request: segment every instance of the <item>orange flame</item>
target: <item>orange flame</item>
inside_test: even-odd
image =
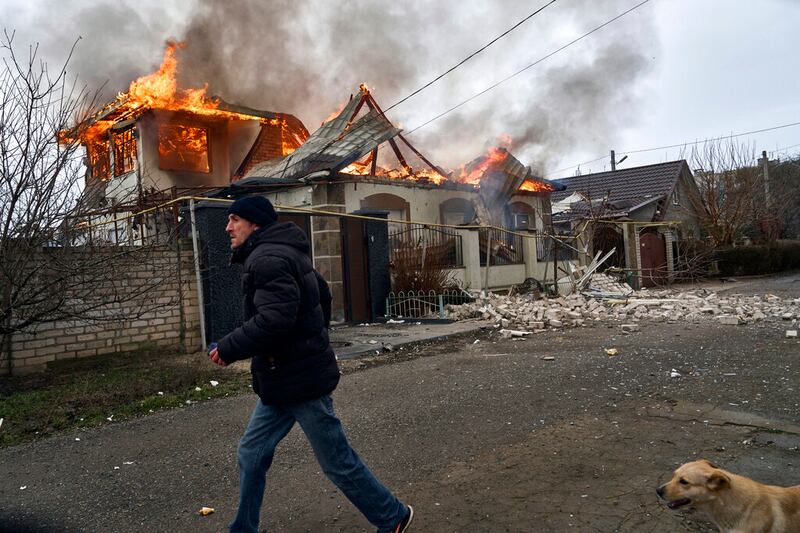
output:
[[[105,137],[107,132],[117,121],[135,117],[149,109],[161,109],[224,117],[233,120],[253,120],[258,118],[253,116],[219,109],[220,100],[206,96],[207,84],[197,89],[178,89],[176,77],[178,63],[175,53],[177,49],[184,47],[185,43],[168,41],[161,66],[156,72],[139,78],[130,84],[128,92],[118,94],[116,98],[97,113],[97,119],[91,119],[79,125],[73,130],[66,130],[59,133],[59,139],[63,142],[73,142],[77,140],[86,143]],[[111,119],[111,112],[115,118]]]
[[[168,41],[161,66],[157,71],[149,75],[141,77],[131,83],[127,95],[133,106],[145,106],[151,108],[169,109],[174,110],[178,109],[192,111],[198,113],[215,113],[220,101],[206,98],[207,83],[201,89],[192,89],[178,90],[176,76],[178,62],[175,56],[175,51],[185,46],[185,42],[178,42]]]
[[[525,180],[519,188],[520,191],[539,192],[551,192],[555,191],[555,187],[549,184],[539,181]]]
[[[332,112],[322,121],[322,125],[332,120],[338,116],[346,106],[348,102],[347,100],[344,100],[338,104],[336,110]]]
[[[477,164],[467,171],[464,165],[459,169],[460,171],[456,180],[457,182],[479,186],[482,176],[492,168],[502,165],[508,155],[508,151],[505,148],[491,147],[488,151],[487,155]]]
[[[179,125],[162,125],[159,132],[159,151],[161,168],[179,170],[186,170],[209,173],[208,154],[208,133],[205,128],[191,127]]]
[[[434,171],[429,169],[412,169],[411,173],[404,169],[387,169],[376,164],[375,177],[421,182],[430,182],[439,185],[447,179]],[[359,176],[370,176],[372,157],[370,153],[364,160],[352,163],[340,171],[341,173]]]

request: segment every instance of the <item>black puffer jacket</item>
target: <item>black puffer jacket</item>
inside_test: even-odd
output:
[[[285,405],[313,399],[329,394],[337,387],[340,374],[334,353],[331,347],[320,300],[320,285],[308,255],[309,243],[303,231],[292,222],[273,224],[255,231],[244,244],[234,251],[232,262],[243,263],[244,324],[220,340],[218,346],[220,357],[228,363],[252,357],[251,367],[254,389],[264,404]]]

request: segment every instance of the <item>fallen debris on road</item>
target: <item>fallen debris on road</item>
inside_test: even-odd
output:
[[[800,298],[783,299],[773,294],[749,296],[735,294],[722,296],[713,291],[705,289],[685,290],[637,290],[625,296],[603,291],[578,293],[547,299],[536,299],[535,295],[527,294],[508,296],[489,294],[467,304],[446,306],[446,317],[452,320],[479,318],[492,320],[504,330],[529,333],[548,328],[577,327],[587,325],[587,322],[626,321],[622,329],[627,332],[636,331],[635,322],[645,319],[654,319],[673,323],[678,322],[699,323],[711,320],[721,324],[736,325],[752,322],[767,321],[796,321],[800,316]],[[593,280],[600,275],[595,273]]]

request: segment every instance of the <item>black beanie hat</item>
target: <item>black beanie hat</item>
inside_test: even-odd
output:
[[[273,206],[269,200],[261,196],[250,196],[238,199],[231,205],[228,211],[229,214],[234,214],[255,224],[260,227],[268,226],[277,221],[277,214]]]

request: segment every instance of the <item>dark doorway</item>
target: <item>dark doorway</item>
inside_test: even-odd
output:
[[[601,251],[601,257],[613,249],[616,251],[599,267],[598,271],[603,272],[609,268],[614,267],[624,267],[624,239],[622,233],[617,230],[616,226],[608,224],[601,224],[595,228],[592,237],[593,250],[595,255]]]
[[[662,284],[667,277],[666,253],[665,240],[663,236],[654,232],[647,232],[642,234],[640,238],[642,279],[642,285],[646,287],[654,287]]]

